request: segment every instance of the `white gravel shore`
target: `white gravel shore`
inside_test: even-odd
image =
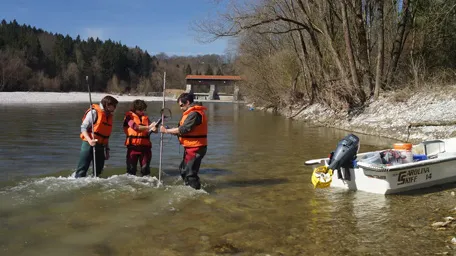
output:
[[[451,138],[456,136],[456,85],[442,90],[429,90],[411,93],[403,102],[397,102],[394,98],[394,92],[389,95],[385,95],[365,108],[361,113],[354,115],[349,115],[347,112],[337,113],[321,105],[317,104],[310,106],[295,116],[294,119],[304,120],[319,125],[372,135],[397,139],[405,141],[419,142],[423,140]],[[408,128],[410,124],[421,124],[428,123],[428,125],[421,126]],[[289,116],[293,114],[285,110],[283,114]],[[444,125],[437,125],[440,123]]]
[[[59,93],[57,92],[0,92],[0,104],[20,104],[29,103],[33,104],[44,103],[68,103],[85,102],[89,102],[89,97],[88,93],[80,92]],[[136,99],[141,99],[147,101],[162,101],[164,97],[159,97],[135,95],[119,95],[104,93],[92,93],[91,95],[93,103],[98,103],[104,96],[109,95],[113,96],[115,98],[120,102],[130,102]],[[166,100],[174,100],[174,98],[168,98],[167,96]]]

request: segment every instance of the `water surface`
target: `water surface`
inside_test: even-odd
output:
[[[250,111],[242,105],[222,103],[207,103],[209,122],[209,147],[200,172],[204,190],[199,191],[183,186],[177,171],[182,152],[175,137],[165,136],[163,165],[164,169],[163,186],[158,187],[159,135],[153,135],[153,177],[134,177],[125,175],[125,160],[124,135],[121,128],[122,118],[129,105],[121,102],[115,116],[115,128],[110,141],[112,155],[101,178],[73,179],[68,177],[76,167],[80,147],[79,124],[88,104],[0,105],[0,118],[5,121],[0,130],[0,255],[303,255],[431,255],[444,252],[455,253],[449,242],[455,231],[434,231],[430,225],[448,215],[456,205],[452,187],[440,187],[408,194],[387,196],[338,189],[314,190],[310,182],[311,169],[303,166],[305,160],[327,156],[335,147],[338,141],[347,135],[346,131],[315,127],[260,111]],[[389,147],[394,141],[360,134],[362,152]],[[179,121],[180,114],[175,102],[168,102],[174,116],[166,123],[172,127]],[[161,103],[149,102],[148,112],[152,119],[158,118]]]

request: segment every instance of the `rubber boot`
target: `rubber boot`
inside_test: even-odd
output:
[[[197,190],[201,189],[201,185],[200,182],[199,177],[187,177],[185,181],[185,185],[187,185]]]

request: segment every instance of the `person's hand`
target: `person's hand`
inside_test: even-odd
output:
[[[152,122],[149,126],[149,132],[157,132],[156,122]]]
[[[108,160],[110,157],[110,151],[111,150],[107,149],[105,151],[105,160]]]
[[[90,139],[88,142],[90,146],[95,146],[96,145],[97,139]]]
[[[162,133],[166,133],[167,131],[166,127],[163,126],[163,124],[160,128],[160,132]]]

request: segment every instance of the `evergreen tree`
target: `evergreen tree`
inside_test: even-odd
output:
[[[205,75],[214,75],[214,73],[212,67],[209,65],[208,65]]]
[[[169,79],[169,88],[176,88],[183,89],[185,76],[194,73],[189,63],[202,62],[211,63],[218,66],[222,64],[210,61],[215,56],[209,55],[190,57],[169,56],[163,53],[152,56],[147,52],[138,47],[130,48],[120,42],[109,40],[103,41],[98,38],[88,38],[84,41],[78,34],[74,40],[71,36],[48,32],[30,25],[19,25],[16,20],[9,22],[3,19],[0,24],[0,67],[2,78],[0,86],[0,91],[5,90],[12,91],[16,90],[77,91],[86,91],[85,76],[89,76],[89,82],[93,91],[105,91],[109,82],[115,77],[119,86],[136,88],[141,81],[151,81],[153,90],[159,90],[163,72],[167,72]],[[205,74],[213,74],[213,69],[209,65]],[[201,71],[197,71],[197,75],[201,75]],[[124,89],[119,87],[110,89]]]
[[[144,77],[149,77],[151,72],[151,65],[152,61],[151,57],[147,51],[146,51],[143,56],[142,58],[141,69],[141,75]]]
[[[185,75],[191,75],[192,74],[192,70],[190,65],[188,63],[185,70]]]

